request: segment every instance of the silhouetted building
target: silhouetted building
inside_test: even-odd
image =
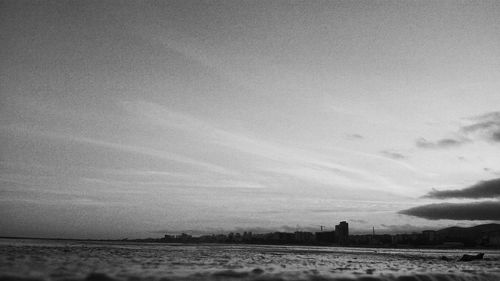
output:
[[[349,238],[349,243],[355,245],[369,245],[372,240],[373,235],[369,234],[370,235],[350,235]]]
[[[317,243],[334,243],[335,241],[335,231],[324,231],[322,232],[316,232],[315,234]]]
[[[394,235],[392,240],[392,244],[399,244],[408,245],[412,243],[413,242],[412,237],[410,234],[398,234]]]
[[[435,244],[437,241],[437,232],[433,230],[426,230],[422,232],[422,239],[424,244]]]
[[[492,246],[500,246],[500,232],[491,232],[488,237],[489,239],[488,244]]]
[[[238,243],[243,241],[243,237],[242,236],[240,233],[237,233],[234,235],[233,242],[237,242]]]
[[[340,244],[347,244],[349,240],[348,241],[349,237],[348,224],[346,221],[342,221],[337,225],[335,227],[335,232],[336,242]]]
[[[252,232],[244,232],[243,234],[243,238],[242,236],[244,242],[250,242],[252,239]]]
[[[270,239],[270,240],[280,244],[288,244],[293,242],[295,237],[296,236],[292,233],[282,232],[275,232],[271,234]]]
[[[185,233],[180,234],[182,235],[178,235],[175,237],[178,241],[183,242],[190,242],[188,241],[192,239],[192,236]]]
[[[369,244],[372,245],[389,245],[393,243],[393,239],[391,235],[387,234],[384,234],[380,235],[370,235],[369,238]]]
[[[314,237],[313,233],[309,232],[297,231],[295,233],[295,241],[299,243],[310,243],[314,242]]]

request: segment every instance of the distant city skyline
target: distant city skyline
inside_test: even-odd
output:
[[[190,244],[203,243],[220,243],[249,244],[292,245],[308,245],[360,247],[392,247],[437,248],[444,249],[470,247],[485,247],[498,248],[500,244],[500,223],[481,224],[470,227],[451,227],[434,230],[413,231],[409,233],[376,233],[373,227],[372,233],[354,234],[349,232],[348,222],[342,221],[332,230],[325,231],[322,225],[319,231],[305,231],[297,230],[290,232],[282,231],[260,232],[255,233],[251,231],[193,235],[185,233],[165,233],[163,237],[141,239],[127,238],[119,239],[123,242],[146,243],[186,243]]]
[[[313,229],[347,220],[353,232],[374,227],[382,232],[415,231],[500,221],[500,1],[192,1],[0,1],[0,207],[0,236],[96,238],[151,237],[166,230],[178,231],[223,232],[250,229]]]

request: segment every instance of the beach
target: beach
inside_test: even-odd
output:
[[[63,240],[0,239],[0,273],[2,280],[41,280],[48,281],[77,280],[99,281],[116,280],[138,281],[173,280],[500,280],[500,250],[482,250],[485,254],[484,259],[470,262],[462,262],[458,261],[463,253],[474,253],[470,250],[390,249],[334,247],[288,246],[262,245],[179,244],[81,241]],[[443,255],[450,260],[442,260]]]

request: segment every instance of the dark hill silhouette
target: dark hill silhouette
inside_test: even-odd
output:
[[[484,224],[471,227],[451,227],[443,229],[437,231],[438,235],[443,241],[448,242],[461,242],[467,245],[475,244],[483,239],[483,237],[487,236],[488,234],[497,232],[500,233],[500,224],[490,223],[492,224]]]

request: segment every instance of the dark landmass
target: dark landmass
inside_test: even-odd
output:
[[[136,239],[130,240],[125,239],[125,241],[146,242],[189,243],[229,243],[252,244],[295,245],[349,246],[354,247],[408,247],[453,248],[473,247],[492,248],[500,248],[500,224],[484,224],[471,227],[451,227],[439,230],[426,230],[419,233],[387,234],[376,235],[375,233],[362,235],[348,235],[347,222],[344,230],[339,225],[335,227],[336,231],[305,232],[301,231],[292,232],[276,232],[260,234],[252,234],[251,232],[207,235],[196,237],[183,233],[179,235],[170,235],[166,234],[163,238]]]
[[[343,231],[336,226],[336,231],[305,232],[297,231],[293,233],[287,232],[278,232],[259,234],[252,234],[251,232],[207,235],[196,237],[183,233],[179,235],[172,235],[166,234],[163,238],[135,239],[125,241],[146,242],[189,243],[237,243],[246,244],[309,245],[332,246],[371,247],[384,247],[449,248],[478,247],[485,248],[500,248],[500,224],[492,224],[494,223],[474,226],[465,228],[461,227],[452,227],[439,230],[426,230],[419,233],[387,234],[379,234],[349,235],[347,230]]]
[[[20,239],[58,240],[79,241],[108,242],[112,241],[117,242],[154,243],[199,243],[244,244],[299,245],[336,246],[365,247],[394,247],[417,248],[462,248],[466,247],[493,248],[500,248],[500,224],[484,224],[471,227],[451,227],[439,230],[426,230],[419,233],[387,234],[379,234],[349,235],[347,223],[343,222],[335,227],[336,231],[303,232],[305,231],[263,233],[255,234],[251,232],[193,236],[185,233],[177,234],[166,234],[161,238],[131,239],[112,240],[108,239],[75,239],[53,238],[13,237],[0,237],[1,238]]]

